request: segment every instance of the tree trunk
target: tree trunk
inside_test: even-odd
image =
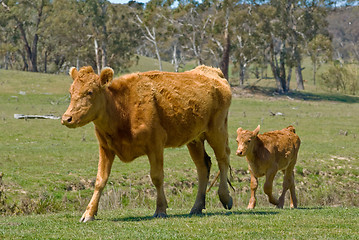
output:
[[[173,61],[172,59],[173,63],[175,72],[178,72],[179,68],[179,63],[177,57],[177,44],[175,44],[173,48],[173,56],[172,54]]]
[[[47,60],[48,54],[47,50],[45,50],[44,57],[44,72],[47,73]]]
[[[313,64],[313,81],[315,87],[316,84],[316,61],[314,61]]]
[[[106,22],[104,22],[102,26],[102,33],[103,35],[101,47],[102,61],[102,69],[106,67],[107,65],[107,43],[108,35],[107,31]],[[104,18],[106,17],[107,11],[107,4],[103,4],[102,6],[101,4],[102,16],[100,17]]]
[[[158,65],[160,69],[161,73],[162,71],[162,62],[161,58],[160,51],[158,48],[156,37],[155,32],[155,31],[153,28],[153,32],[154,38],[153,44],[155,47],[156,54],[158,61]]]
[[[5,56],[4,57],[4,69],[7,70],[8,70],[9,60],[9,52],[6,52]]]
[[[286,92],[289,92],[290,88],[290,84],[292,73],[292,68],[289,68],[289,69],[286,82]]]
[[[287,92],[289,86],[287,86],[286,81],[285,61],[286,55],[285,45],[283,41],[282,41],[280,49],[280,58],[279,73],[279,77],[283,92]]]
[[[302,69],[300,61],[299,61],[296,68],[296,73],[297,89],[300,90],[304,90],[304,85],[302,73]]]
[[[230,51],[230,47],[231,41],[230,43],[229,28],[229,6],[227,6],[226,11],[226,19],[224,36],[225,44],[223,52],[222,61],[221,59],[220,69],[221,69],[223,73],[225,78],[229,81],[229,63]]]
[[[270,49],[269,64],[270,64],[273,76],[274,77],[276,81],[277,91],[281,93],[285,92],[284,91],[282,81],[282,79],[280,78],[278,66],[276,63],[277,62],[275,56],[274,49],[274,45],[272,41],[270,45]]]
[[[29,67],[28,69],[27,57],[26,59],[26,53],[23,53],[23,52],[19,50],[19,52],[22,58],[23,62],[24,66],[23,64],[23,69],[21,70],[25,71],[28,71]]]
[[[94,37],[94,45],[95,55],[96,65],[97,73],[100,74],[100,61],[99,52],[98,43],[96,37]]]
[[[79,70],[80,68],[80,61],[78,56],[77,55],[76,64],[76,69]]]
[[[239,73],[240,77],[240,81],[239,82],[240,86],[243,86],[244,85],[245,75],[245,64],[241,63],[240,63],[239,67],[240,67]]]

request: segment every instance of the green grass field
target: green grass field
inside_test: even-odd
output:
[[[150,219],[155,209],[155,191],[149,177],[149,165],[146,158],[142,157],[126,165],[116,158],[109,182],[101,200],[98,221],[87,224],[77,223],[91,196],[97,169],[98,149],[92,123],[78,129],[69,129],[61,125],[60,120],[15,120],[13,114],[50,114],[61,116],[69,104],[68,89],[72,80],[67,76],[0,70],[0,171],[3,175],[0,181],[0,239],[29,238],[128,238],[180,238],[268,238],[304,239],[311,238],[351,239],[359,238],[357,231],[359,218],[359,135],[359,97],[315,92],[293,92],[287,96],[274,95],[267,88],[251,90],[233,89],[234,95],[229,117],[229,131],[233,176],[232,183],[237,192],[230,192],[234,199],[234,205],[231,211],[223,210],[216,193],[217,185],[208,193],[206,215],[192,218],[187,215],[195,199],[197,184],[195,168],[185,147],[165,150],[165,190],[169,202],[168,219]],[[294,125],[302,141],[295,173],[297,194],[300,209],[288,210],[288,199],[284,210],[278,210],[269,204],[262,190],[264,179],[260,179],[257,209],[253,211],[245,210],[249,197],[249,176],[245,159],[235,156],[236,145],[235,140],[237,127],[253,129],[259,124],[263,132]],[[211,180],[218,170],[212,151],[207,145],[207,149],[212,158]],[[282,174],[278,174],[274,188],[277,196],[281,188]],[[271,116],[279,111],[283,116]]]

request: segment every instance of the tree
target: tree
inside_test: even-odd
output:
[[[24,0],[20,1],[9,1],[7,5],[1,0],[2,10],[7,16],[9,20],[14,20],[14,27],[19,31],[21,40],[23,44],[24,52],[24,65],[26,69],[34,72],[38,72],[37,60],[38,50],[39,34],[41,31],[40,27],[40,23],[46,18],[46,6],[50,4],[49,0]]]
[[[332,44],[331,40],[327,37],[321,34],[319,34],[316,36],[309,42],[308,47],[308,54],[310,57],[312,62],[313,68],[313,82],[315,86],[316,84],[316,74],[322,63],[326,62],[332,58]]]
[[[172,3],[171,1],[163,1],[153,0],[148,2],[145,9],[135,9],[135,21],[140,29],[142,30],[142,34],[145,40],[152,44],[154,48],[155,54],[158,60],[159,70],[161,71],[163,70],[162,66],[162,62],[160,50],[160,45],[162,42],[166,32],[166,26],[167,22],[163,16],[163,12],[169,11]]]
[[[70,67],[68,64],[72,66],[80,67],[80,58],[83,63],[89,62],[88,60],[92,58],[92,55],[88,56],[88,54],[92,48],[88,38],[88,28],[85,24],[86,15],[80,14],[81,5],[75,0],[54,0],[52,4],[52,9],[45,21],[43,22],[44,26],[44,31],[42,31],[43,40],[42,43],[43,54],[44,72],[58,72]]]
[[[250,64],[255,61],[259,62],[263,59],[261,51],[263,50],[264,42],[260,36],[258,30],[262,24],[261,17],[255,9],[257,7],[247,4],[241,4],[236,6],[233,10],[232,35],[233,33],[232,47],[232,61],[234,65],[238,68],[239,76],[239,85],[243,87],[247,68]]]

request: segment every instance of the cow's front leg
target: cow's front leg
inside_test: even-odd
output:
[[[101,195],[102,192],[106,184],[111,171],[111,169],[115,154],[111,151],[100,146],[99,153],[99,159],[97,176],[95,185],[95,189],[92,197],[86,209],[80,220],[80,222],[85,222],[94,220],[94,216],[97,214],[98,206]]]
[[[156,210],[153,216],[154,217],[162,218],[167,216],[166,212],[167,206],[167,201],[164,192],[164,186],[163,188],[164,181],[163,160],[163,148],[148,154],[148,156],[150,164],[150,173],[151,179],[156,188],[157,192],[157,195]]]
[[[251,195],[249,203],[247,208],[250,209],[254,209],[256,205],[256,192],[258,185],[258,180],[254,175],[252,171],[250,169],[251,181],[250,185],[251,191]]]

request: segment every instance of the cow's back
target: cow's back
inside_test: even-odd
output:
[[[227,114],[231,101],[231,91],[228,82],[222,76],[220,70],[204,66],[201,66],[193,70],[181,73],[176,73],[153,71],[128,75],[116,80],[119,83],[113,83],[114,87],[127,89],[129,98],[128,100],[133,121],[137,121],[147,124],[152,124],[154,128],[159,124],[167,132],[167,146],[172,147],[183,145],[205,131],[212,117],[217,114]]]

